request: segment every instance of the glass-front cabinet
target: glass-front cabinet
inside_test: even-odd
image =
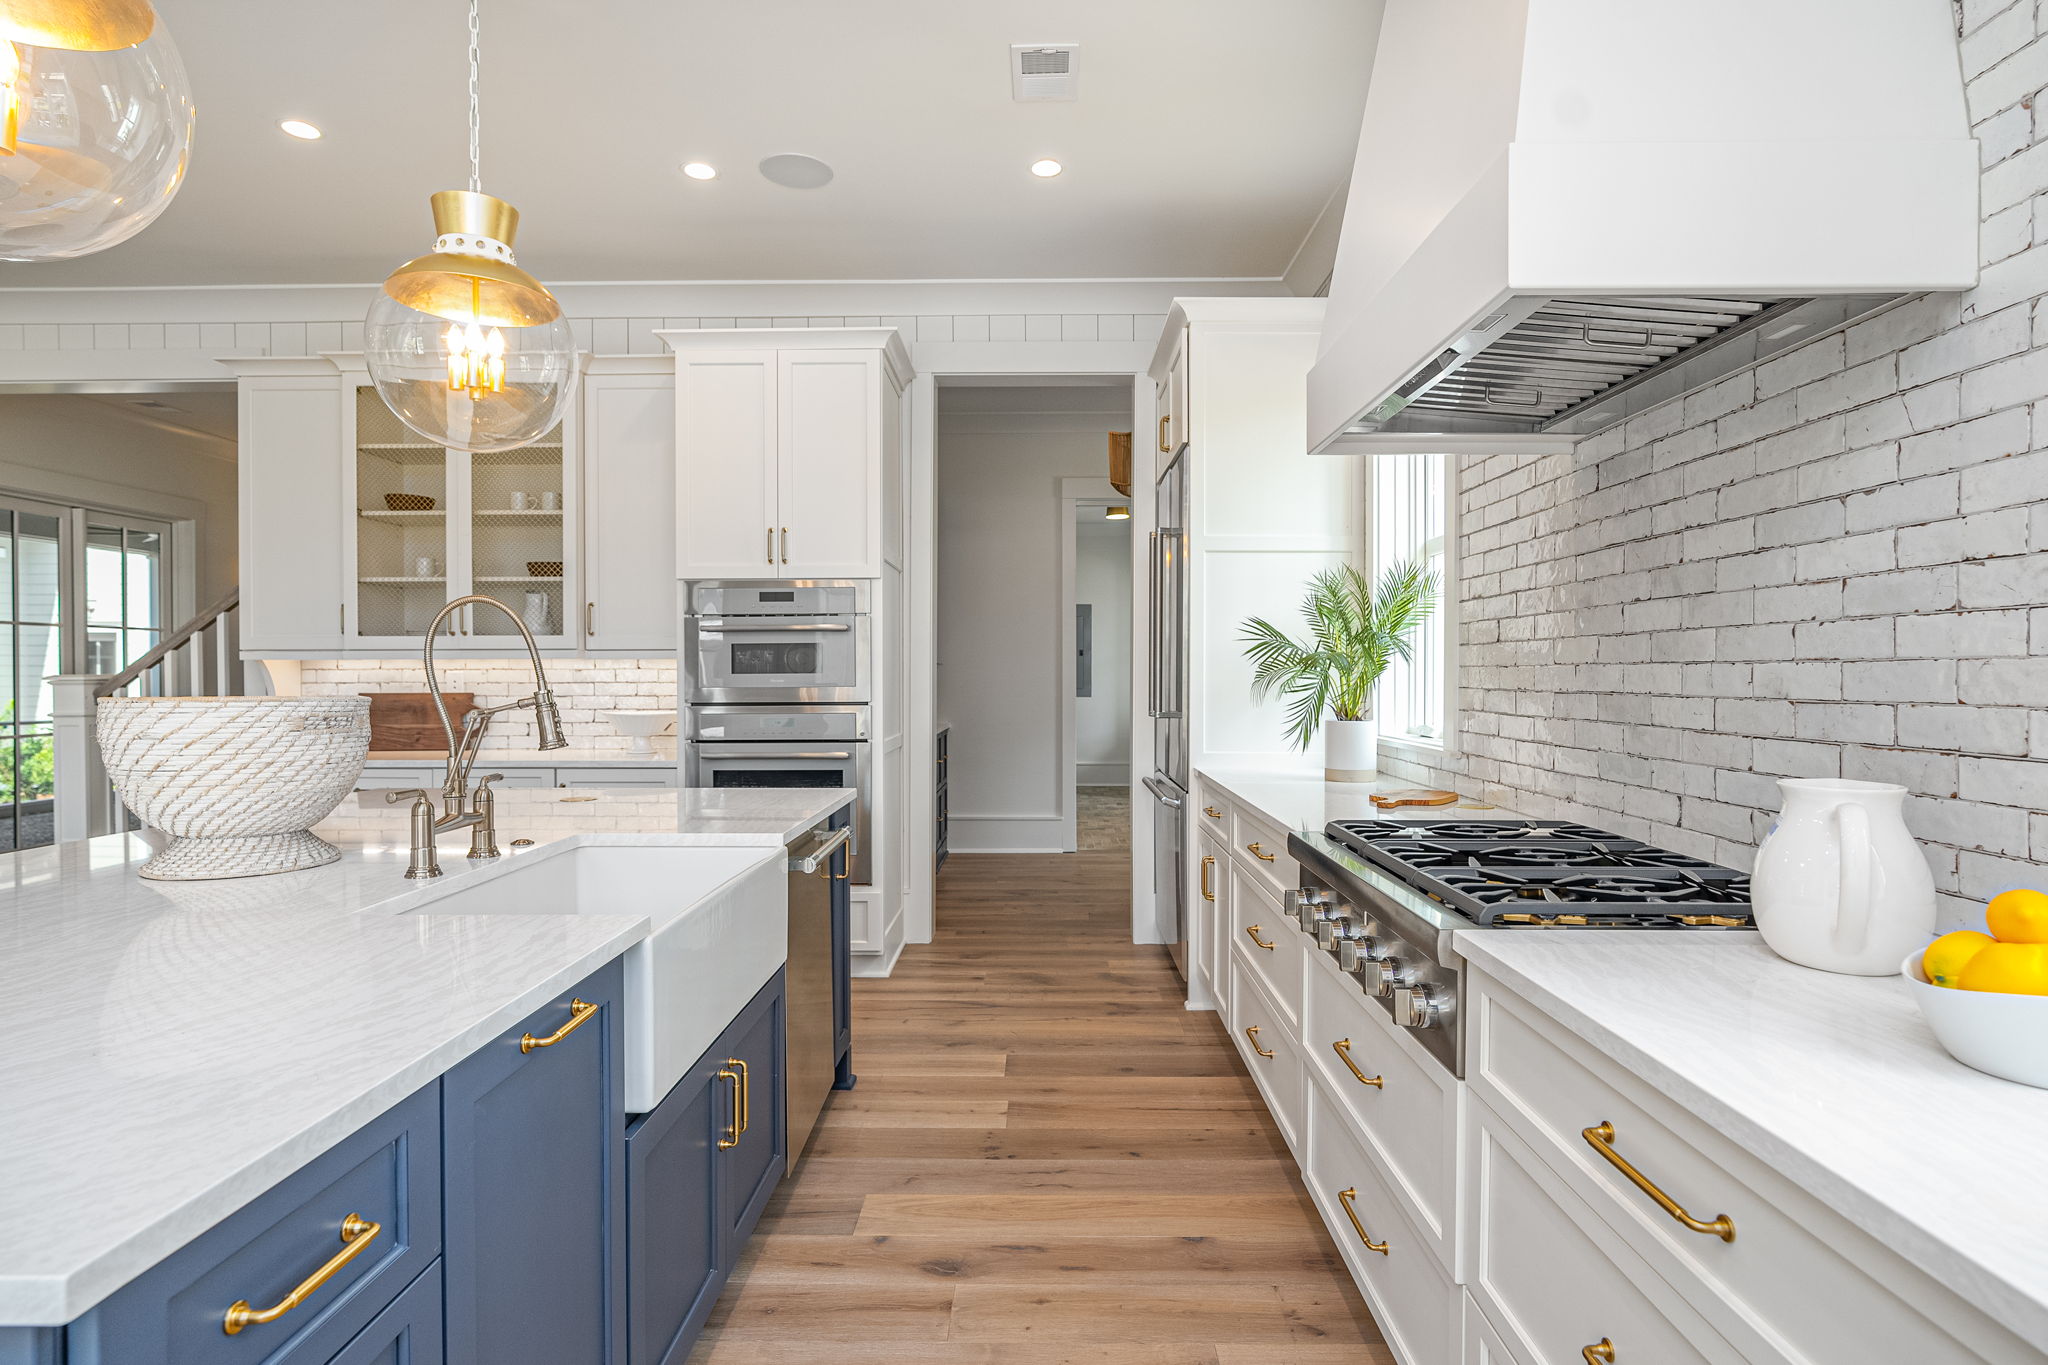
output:
[[[351,650],[414,650],[446,601],[472,593],[490,596],[518,615],[544,648],[573,648],[579,627],[565,607],[574,602],[574,466],[560,425],[540,442],[508,452],[477,455],[432,444],[403,426],[365,380],[353,385],[347,448],[352,452],[352,532],[343,539],[351,564],[352,609],[345,614],[344,647]],[[436,651],[500,653],[519,648],[516,626],[497,611],[471,605],[447,619]]]

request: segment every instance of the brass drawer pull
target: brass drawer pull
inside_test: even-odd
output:
[[[523,1033],[519,1047],[523,1055],[536,1049],[550,1047],[560,1042],[592,1017],[600,1007],[596,1004],[585,1002],[580,999],[573,999],[570,1003],[570,1017],[560,1028],[544,1038],[537,1038],[530,1033]]]
[[[1347,1038],[1333,1042],[1332,1048],[1359,1082],[1365,1085],[1378,1089],[1383,1089],[1383,1076],[1366,1076],[1354,1061],[1350,1054],[1351,1041]]]
[[[1582,1355],[1585,1365],[1612,1365],[1616,1358],[1614,1349],[1610,1339],[1603,1337],[1599,1342],[1582,1348]]]
[[[1222,811],[1212,805],[1205,805],[1204,809],[1204,813],[1212,818],[1221,819],[1223,815]]]
[[[272,1322],[299,1305],[366,1249],[382,1231],[382,1224],[365,1220],[352,1212],[340,1224],[340,1237],[344,1247],[276,1304],[265,1310],[254,1310],[246,1300],[238,1300],[227,1309],[223,1322],[223,1333],[236,1336],[247,1326]]]
[[[1200,868],[1200,890],[1204,899],[1211,902],[1215,901],[1216,897],[1210,885],[1210,875],[1216,860],[1213,856],[1206,855],[1201,859]]]
[[[1263,852],[1261,842],[1253,841],[1246,845],[1247,849],[1257,858],[1262,861],[1271,862],[1276,861],[1276,855]]]
[[[1171,414],[1159,417],[1158,426],[1159,430],[1158,441],[1158,448],[1160,453],[1172,453],[1167,441],[1166,432],[1171,419]]]
[[[1244,1031],[1255,1053],[1262,1058],[1269,1059],[1276,1055],[1274,1051],[1262,1047],[1258,1041],[1260,1026],[1248,1026]]]
[[[1245,932],[1258,947],[1268,950],[1275,950],[1277,946],[1275,942],[1268,942],[1260,939],[1259,932],[1262,926],[1255,924],[1246,927]]]
[[[1694,1232],[1716,1236],[1731,1244],[1735,1239],[1736,1231],[1731,1219],[1723,1213],[1710,1222],[1696,1219],[1612,1148],[1616,1132],[1611,1122],[1604,1121],[1599,1124],[1582,1130],[1584,1140],[1675,1220]]]
[[[751,1092],[750,1069],[746,1061],[731,1057],[728,1061],[728,1066],[737,1068],[739,1073],[737,1133],[742,1135],[750,1129]]]
[[[732,1121],[728,1135],[717,1140],[717,1147],[721,1150],[729,1150],[738,1146],[743,1129],[741,1123],[742,1097],[743,1092],[741,1079],[738,1073],[727,1067],[715,1072],[715,1078],[731,1081],[733,1089]]]
[[[1353,1203],[1356,1197],[1356,1190],[1354,1186],[1339,1192],[1338,1196],[1341,1206],[1354,1229],[1366,1249],[1385,1256],[1390,1254],[1388,1242],[1382,1241],[1377,1243],[1372,1240],[1356,1214]]]

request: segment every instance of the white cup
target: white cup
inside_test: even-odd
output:
[[[523,491],[513,491],[510,495],[510,506],[512,510],[528,510],[530,501],[530,495]]]
[[[437,570],[437,562],[434,558],[427,556],[420,556],[415,559],[414,564],[415,577],[427,578],[436,576]]]
[[[549,490],[541,493],[541,509],[549,511],[556,511],[561,509],[561,495],[558,491]]]

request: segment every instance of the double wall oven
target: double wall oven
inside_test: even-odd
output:
[[[683,779],[687,786],[719,788],[803,787],[856,789],[859,793],[849,845],[849,878],[864,885],[869,879],[871,765],[869,743],[870,663],[869,584],[855,580],[736,581],[686,581],[684,598]]]

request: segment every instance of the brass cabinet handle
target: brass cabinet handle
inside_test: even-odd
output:
[[[1260,1026],[1247,1026],[1244,1031],[1255,1053],[1262,1058],[1270,1059],[1276,1055],[1274,1051],[1261,1047],[1258,1041]]]
[[[1385,1256],[1390,1254],[1388,1242],[1382,1241],[1377,1243],[1372,1240],[1356,1214],[1353,1203],[1356,1197],[1356,1190],[1354,1186],[1338,1193],[1340,1204],[1354,1229],[1366,1249]]]
[[[742,1135],[750,1129],[751,1089],[750,1069],[748,1063],[741,1059],[731,1058],[727,1060],[729,1066],[738,1068],[739,1080],[737,1097],[738,1103],[737,1133]]]
[[[782,527],[781,532],[781,561],[784,565],[789,562],[788,550],[789,546],[789,532],[787,527]]]
[[[772,566],[775,562],[775,533],[773,527],[768,527],[766,533],[767,539],[766,562]]]
[[[1354,1061],[1350,1054],[1351,1041],[1347,1038],[1333,1042],[1332,1048],[1360,1083],[1377,1089],[1383,1089],[1383,1076],[1366,1076]]]
[[[739,1074],[728,1067],[715,1072],[715,1078],[731,1081],[733,1088],[733,1117],[728,1135],[719,1139],[716,1144],[719,1150],[729,1150],[738,1146],[743,1129],[741,1121],[743,1085]]]
[[[1167,427],[1171,420],[1171,414],[1159,417],[1158,448],[1161,453],[1170,453],[1170,447],[1167,442]]]
[[[1212,818],[1221,819],[1223,815],[1222,811],[1212,805],[1204,806],[1204,813]]]
[[[594,1016],[600,1006],[573,998],[570,1004],[570,1017],[560,1028],[544,1038],[537,1038],[530,1033],[522,1034],[520,1046],[522,1054],[557,1044]]]
[[[223,1332],[229,1336],[237,1335],[247,1326],[272,1322],[299,1305],[366,1249],[382,1231],[382,1224],[364,1219],[352,1212],[340,1225],[340,1237],[344,1247],[271,1308],[256,1311],[246,1300],[238,1300],[227,1309],[223,1321]]]
[[[1258,947],[1271,951],[1276,949],[1276,943],[1264,941],[1259,938],[1259,931],[1263,926],[1255,924],[1246,927],[1245,932]]]
[[[586,602],[586,636],[594,636],[594,602]]]
[[[1604,1121],[1599,1124],[1582,1130],[1582,1138],[1608,1162],[1618,1170],[1675,1220],[1694,1232],[1718,1236],[1725,1242],[1732,1243],[1737,1233],[1731,1219],[1723,1213],[1708,1223],[1693,1217],[1613,1148],[1615,1132],[1612,1122]]]
[[[1260,860],[1268,862],[1276,861],[1276,855],[1263,852],[1261,842],[1253,841],[1246,845],[1247,850]]]
[[[1616,1358],[1614,1349],[1610,1339],[1603,1337],[1599,1342],[1582,1348],[1582,1357],[1586,1365],[1612,1365]]]
[[[1200,865],[1200,884],[1201,894],[1206,901],[1214,902],[1216,897],[1210,885],[1210,875],[1216,861],[1213,856],[1205,855],[1202,859]]]

